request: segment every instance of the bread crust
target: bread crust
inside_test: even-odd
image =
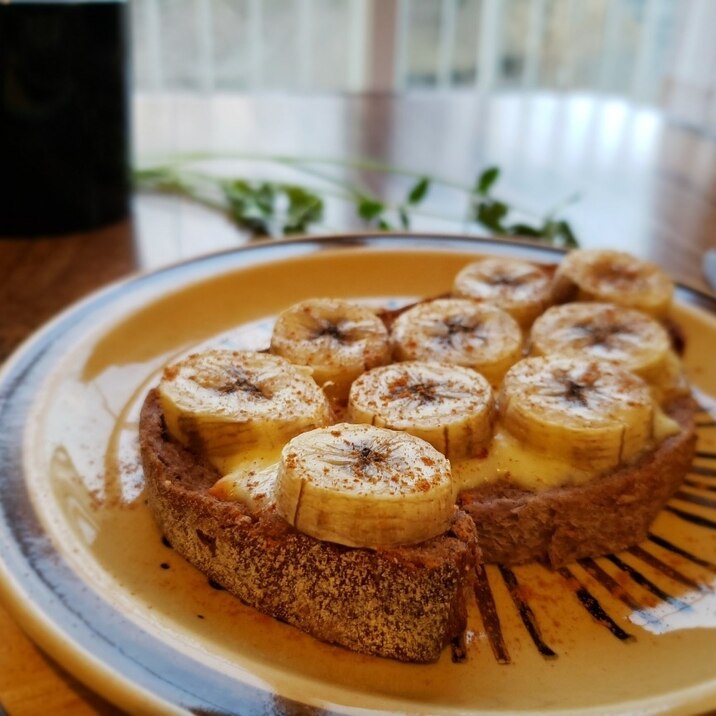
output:
[[[253,514],[240,503],[220,501],[207,492],[219,476],[208,463],[171,440],[166,432],[156,390],[149,393],[141,411],[139,434],[148,503],[163,533],[179,554],[242,601],[317,638],[359,652],[413,662],[436,661],[445,645],[466,630],[467,604],[477,552],[475,526],[470,518],[457,509],[449,532],[418,545],[376,550],[352,548],[318,540],[295,530],[270,507]]]
[[[635,463],[580,485],[560,487],[542,492],[529,491],[506,479],[461,492],[457,504],[474,519],[483,559],[486,563],[518,564],[539,559],[556,568],[583,557],[596,556],[621,550],[645,540],[651,523],[682,481],[693,459],[696,441],[694,422],[695,404],[690,395],[674,400],[665,411],[683,427],[681,432],[668,438],[654,450],[644,455]]]

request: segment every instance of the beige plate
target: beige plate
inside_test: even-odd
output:
[[[370,236],[266,244],[197,260],[113,286],[64,313],[15,353],[0,377],[0,466],[7,480],[0,498],[0,595],[32,636],[79,677],[111,699],[134,711],[216,713],[295,712],[307,705],[330,711],[354,713],[364,709],[417,713],[695,713],[716,706],[716,405],[716,324],[713,299],[681,288],[677,315],[687,334],[686,366],[701,399],[699,455],[688,483],[655,522],[652,540],[629,552],[569,567],[561,575],[534,565],[507,570],[488,567],[477,603],[471,607],[468,659],[454,664],[449,648],[436,665],[410,665],[358,655],[318,642],[296,630],[260,614],[215,587],[164,544],[144,504],[136,438],[138,406],[164,362],[204,342],[250,348],[265,346],[273,314],[295,301],[315,295],[400,300],[446,292],[459,268],[479,253],[498,253],[548,261],[558,260],[558,253],[517,244],[456,238]]]

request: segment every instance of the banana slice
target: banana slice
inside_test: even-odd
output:
[[[501,422],[505,429],[522,443],[540,452],[559,456],[576,465],[588,465],[596,471],[608,470],[630,461],[649,445],[653,436],[655,408],[648,385],[633,373],[607,362],[575,357],[534,357],[518,362],[505,376],[499,401]]]
[[[352,381],[365,370],[388,363],[391,357],[391,352],[388,333],[382,321],[367,307],[334,298],[321,299],[311,299],[295,304],[278,316],[271,339],[271,352],[284,357],[296,364],[310,366],[317,383],[325,388],[330,397],[339,400],[346,399]]]
[[[627,253],[609,250],[577,250],[570,253],[563,259],[556,272],[553,285],[553,300],[558,303],[569,301],[603,301],[641,310],[657,318],[663,318],[669,313],[673,294],[673,283],[666,273],[654,264],[637,258]]]
[[[605,303],[588,303],[570,303],[550,308],[533,325],[530,337],[532,353],[536,355],[583,355],[590,358],[610,361],[636,373],[649,383],[658,383],[667,371],[667,362],[672,352],[669,335],[660,323],[639,311]]]
[[[458,296],[496,305],[509,313],[523,327],[528,326],[542,313],[549,304],[551,296],[551,278],[546,271],[534,264],[516,259],[493,257],[479,260],[464,267],[457,275],[454,282],[454,292]]]
[[[222,460],[248,451],[281,447],[292,437],[302,432],[328,424],[332,417],[326,397],[308,374],[280,357],[262,353],[214,350],[196,354],[165,368],[159,387],[160,399],[169,433],[182,444],[203,454],[219,466]]]
[[[411,360],[446,363],[469,367],[481,373],[494,385],[498,384],[504,374],[522,355],[522,333],[516,321],[502,309],[488,304],[482,304],[466,299],[439,299],[419,304],[404,312],[395,320],[392,329],[395,356],[402,361]]]
[[[432,363],[404,362],[376,368],[360,376],[351,387],[348,406],[348,419],[353,422],[364,423],[407,432],[426,441],[450,459],[475,456],[488,445],[492,434],[494,411],[494,401],[490,385],[484,377],[469,368]]]
[[[454,498],[449,461],[426,442],[409,434],[366,425],[340,424],[302,434],[289,442],[282,452],[275,494],[278,512],[297,529],[316,538],[353,547],[374,547],[417,543],[443,533],[449,528],[453,516]]]

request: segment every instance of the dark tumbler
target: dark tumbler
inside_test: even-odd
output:
[[[63,1],[39,3],[14,0],[0,4],[0,230],[2,236],[55,234],[91,229],[126,217],[129,206],[129,83],[127,41],[127,4],[118,1],[72,2]]]

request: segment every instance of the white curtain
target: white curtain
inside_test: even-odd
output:
[[[702,127],[716,128],[716,0],[682,0],[683,6],[679,19],[680,23],[674,51],[666,78],[664,104],[671,114],[689,123]]]

